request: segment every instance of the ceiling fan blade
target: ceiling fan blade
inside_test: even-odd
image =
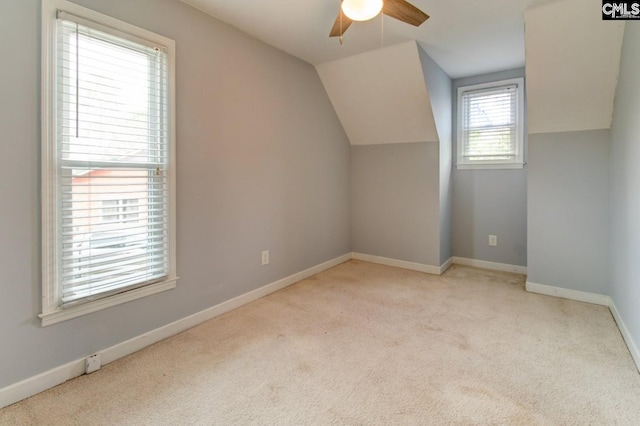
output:
[[[384,0],[383,13],[386,15],[418,27],[420,25],[429,18],[429,15],[404,0]]]
[[[346,31],[349,27],[353,21],[344,14],[340,8],[339,13],[335,21],[330,33],[329,37],[335,37],[342,36]],[[340,21],[342,17],[342,25]]]

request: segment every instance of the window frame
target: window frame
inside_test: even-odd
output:
[[[525,163],[524,158],[524,143],[525,137],[524,126],[525,128],[524,99],[525,94],[524,87],[524,77],[515,78],[484,83],[462,86],[458,87],[457,92],[457,147],[456,166],[458,170],[473,169],[522,169]],[[463,102],[462,100],[464,93],[468,92],[502,88],[513,85],[517,86],[517,95],[516,106],[517,110],[516,119],[516,157],[512,160],[485,160],[465,161],[463,155]]]
[[[175,147],[176,143],[175,120],[175,42],[168,38],[64,0],[42,0],[42,59],[41,101],[42,155],[41,159],[42,239],[42,311],[39,316],[43,327],[50,325],[175,288],[178,279],[176,264],[176,178]],[[56,125],[57,43],[56,16],[58,10],[69,13],[96,24],[96,28],[112,30],[118,36],[127,35],[162,45],[166,48],[167,60],[167,96],[168,160],[167,170],[168,202],[168,273],[165,280],[91,301],[63,308],[60,305],[60,289],[57,280],[58,273],[57,224],[57,203],[59,199],[58,187]]]

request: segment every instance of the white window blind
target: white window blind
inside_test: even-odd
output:
[[[167,55],[163,47],[63,12],[57,12],[55,123],[57,198],[56,213],[57,275],[59,306],[65,307],[115,294],[166,279],[169,273],[168,185],[169,143],[167,106],[168,84]]]
[[[459,97],[460,107],[460,116],[458,158],[458,165],[475,164],[522,163],[522,125],[521,121],[522,113],[520,109],[522,104],[521,95],[522,91],[518,84],[510,84],[494,87],[485,87],[473,90],[463,90]]]

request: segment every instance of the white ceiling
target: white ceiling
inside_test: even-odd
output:
[[[599,7],[582,7],[585,0],[567,0],[529,10],[525,16],[527,29],[526,36],[527,62],[526,66],[527,90],[528,134],[601,129],[610,128],[614,110],[614,104],[625,25],[623,21],[602,21]]]
[[[413,40],[405,43],[318,65],[317,69],[320,77],[351,144],[361,145],[418,142],[438,142],[438,134],[417,46]]]
[[[560,0],[409,0],[412,4],[429,14],[431,18],[417,28],[388,17],[384,18],[384,45],[388,46],[415,39],[431,57],[453,78],[462,77],[524,66],[524,10],[530,7],[553,2]],[[338,12],[339,0],[181,0],[263,41],[315,65],[381,48],[381,21],[379,17],[371,21],[354,23],[345,34],[344,44],[340,45],[337,39],[327,37]]]

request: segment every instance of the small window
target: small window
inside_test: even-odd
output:
[[[524,133],[523,129],[524,113],[523,91],[524,80],[520,78],[486,84],[462,87],[458,88],[458,134],[457,165],[458,169],[485,168],[522,168],[524,163],[523,158]]]
[[[45,0],[43,4],[43,203],[43,326],[175,287],[175,156],[173,75],[174,41],[62,0]]]

